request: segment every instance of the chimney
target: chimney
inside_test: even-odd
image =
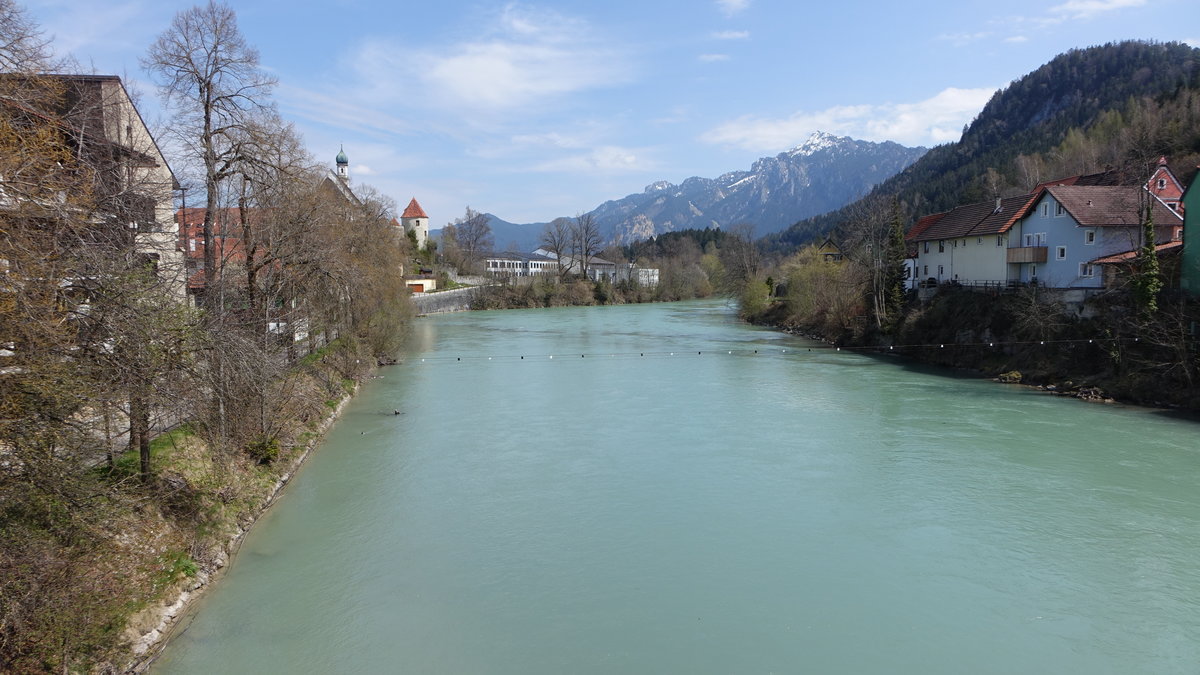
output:
[[[1000,196],[996,197],[994,213],[1000,213],[1002,208],[1002,200]]]

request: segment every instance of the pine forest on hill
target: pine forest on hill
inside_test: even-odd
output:
[[[1126,172],[1131,180],[1147,176],[1156,158],[1166,155],[1177,176],[1188,184],[1200,159],[1200,50],[1183,44],[1129,41],[1069,51],[997,92],[957,142],[936,147],[911,166],[875,188],[864,200],[898,199],[907,223],[927,214],[947,211],[959,205],[1027,191],[1038,183],[1060,177],[1097,172],[1110,168]],[[854,204],[835,211],[798,222],[780,234],[765,237],[765,247],[783,254],[835,230],[854,213]]]

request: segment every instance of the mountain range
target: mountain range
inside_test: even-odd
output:
[[[725,228],[744,223],[754,224],[757,236],[781,231],[801,219],[832,211],[866,194],[870,189],[912,164],[925,154],[926,148],[909,148],[893,142],[875,143],[817,132],[797,147],[773,157],[759,158],[749,170],[732,171],[715,178],[691,177],[676,185],[663,180],[650,184],[641,192],[605,202],[591,212],[606,243],[626,244],[646,239],[658,234],[685,229]],[[496,247],[530,251],[538,245],[545,223],[513,224],[489,213]]]

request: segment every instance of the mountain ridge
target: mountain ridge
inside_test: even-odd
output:
[[[815,131],[806,141],[784,152],[755,160],[749,170],[732,170],[714,178],[691,176],[677,185],[665,180],[653,181],[640,192],[607,201],[588,212],[594,218],[606,243],[627,244],[671,231],[752,223],[759,235],[781,231],[798,220],[839,208],[916,161],[928,151],[923,147],[909,148],[890,141],[878,143]],[[530,250],[536,246],[545,223],[513,224],[489,213],[497,247]]]

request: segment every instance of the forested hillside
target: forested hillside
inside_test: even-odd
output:
[[[1200,50],[1183,44],[1129,41],[1069,51],[996,93],[957,142],[936,147],[904,171],[879,185],[869,197],[898,196],[906,218],[948,210],[959,204],[989,199],[996,194],[1016,194],[1050,178],[1117,168],[1135,176],[1164,154],[1183,181],[1191,179],[1200,151]],[[785,252],[834,230],[852,211],[852,206],[801,221],[766,241],[771,248]]]

